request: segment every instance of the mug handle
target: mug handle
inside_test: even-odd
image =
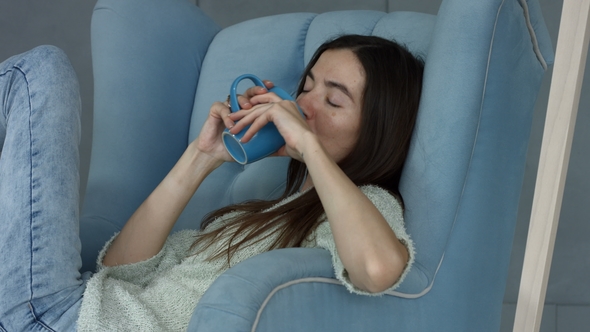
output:
[[[237,91],[237,87],[240,82],[245,79],[249,79],[257,86],[265,87],[265,86],[262,80],[256,76],[252,74],[243,74],[235,79],[235,80],[231,86],[230,91],[230,99],[231,111],[234,112],[240,110],[240,105],[238,104]],[[285,100],[294,100],[292,96],[284,90],[276,86],[268,90],[274,93],[281,98]]]

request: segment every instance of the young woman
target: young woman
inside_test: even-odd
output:
[[[344,36],[320,46],[305,70],[298,91],[296,102],[282,100],[262,87],[250,88],[241,99],[242,110],[231,114],[227,103],[215,102],[198,138],[190,144],[173,169],[133,215],[119,234],[106,244],[99,257],[98,272],[92,276],[79,274],[79,240],[77,236],[77,143],[79,139],[79,100],[75,76],[65,56],[54,48],[40,48],[8,60],[0,66],[0,95],[3,107],[0,119],[0,137],[6,137],[0,160],[0,263],[3,268],[0,272],[0,330],[46,329],[51,330],[185,330],[198,300],[214,280],[228,268],[254,255],[277,248],[292,247],[320,247],[331,251],[336,275],[350,291],[365,294],[378,294],[397,287],[413,263],[413,245],[404,228],[398,183],[416,118],[422,83],[423,63],[398,44],[376,37]],[[292,157],[285,194],[275,201],[245,203],[224,208],[209,215],[199,231],[184,231],[168,236],[179,215],[206,176],[223,163],[232,161],[221,142],[221,132],[227,127],[235,134],[247,125],[252,124],[242,141],[247,141],[267,122],[274,122],[287,144],[275,154]],[[297,104],[305,115],[299,114]]]

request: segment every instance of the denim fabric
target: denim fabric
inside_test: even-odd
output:
[[[0,64],[0,140],[3,144],[0,151],[0,268],[0,331],[69,331],[74,330],[82,297],[89,274],[81,275],[78,270],[81,264],[80,253],[78,200],[79,200],[78,149],[80,137],[80,101],[78,83],[75,73],[65,54],[55,47],[42,46],[23,54],[15,56]]]

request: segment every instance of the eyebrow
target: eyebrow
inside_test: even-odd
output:
[[[352,95],[346,86],[340,83],[333,81],[325,81],[326,86],[333,88],[335,88],[339,90],[349,97],[353,102],[355,101]],[[307,76],[309,76],[315,82],[315,78],[313,74],[310,69]]]

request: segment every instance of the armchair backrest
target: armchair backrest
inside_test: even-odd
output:
[[[189,141],[196,138],[212,103],[217,100],[224,100],[229,90],[229,85],[235,77],[247,72],[270,79],[277,85],[295,93],[303,69],[315,51],[324,41],[343,34],[371,34],[394,39],[408,46],[410,50],[424,57],[426,53],[436,18],[432,15],[406,12],[388,14],[374,11],[346,11],[328,13],[319,15],[306,13],[279,15],[248,21],[222,30],[213,40],[204,60],[194,104]],[[264,199],[273,198],[281,194],[284,189],[288,158],[271,158],[248,165],[225,164],[213,173],[195,196],[185,211],[177,227],[194,224],[195,220],[214,207],[219,207],[249,199]],[[420,276],[409,279],[420,280],[418,288],[423,290],[427,285],[428,280],[416,269]],[[210,195],[212,190],[220,192],[213,199]],[[252,32],[268,30],[258,36]],[[387,142],[383,142],[383,149],[389,148]],[[421,38],[411,38],[417,33]]]

